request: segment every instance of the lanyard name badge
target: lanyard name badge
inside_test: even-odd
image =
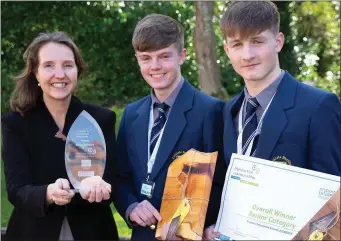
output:
[[[148,162],[147,167],[148,165],[148,171],[146,180],[142,183],[141,190],[141,194],[146,196],[150,199],[152,198],[154,190],[155,184],[155,182],[149,180],[155,161],[157,152],[160,144],[164,129],[166,125],[167,121],[166,122],[160,133],[159,137],[156,143],[152,153],[150,153],[150,147],[149,149],[151,131],[152,129],[154,117],[153,116],[153,108],[151,108],[150,114],[150,118],[148,132]]]
[[[250,156],[254,156],[256,151],[256,148],[252,154],[251,151],[253,146],[254,140],[257,135],[260,135],[264,117],[276,93],[272,96],[272,97],[269,103],[263,113],[257,126],[255,135],[253,137],[246,148],[244,155]],[[237,153],[239,154],[243,154],[242,137],[244,129],[243,126],[242,116],[245,103],[245,97],[239,113],[238,120],[238,133],[239,133],[237,141]]]

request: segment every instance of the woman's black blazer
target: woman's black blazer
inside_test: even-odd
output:
[[[15,111],[2,115],[2,158],[4,162],[4,167],[8,197],[14,208],[9,221],[5,238],[9,240],[58,240],[63,220],[67,217],[74,240],[118,240],[118,235],[116,225],[111,210],[109,206],[112,200],[99,203],[91,203],[82,199],[78,193],[68,205],[60,206],[54,204],[46,206],[46,192],[48,184],[55,182],[59,178],[68,178],[65,167],[64,160],[65,141],[55,137],[58,128],[41,97],[36,106],[23,117]],[[115,113],[105,108],[83,103],[73,96],[67,113],[63,133],[66,137],[73,122],[83,110],[87,111],[98,123],[102,130],[105,138],[107,154],[106,165],[103,179],[115,186],[116,152],[115,129]]]

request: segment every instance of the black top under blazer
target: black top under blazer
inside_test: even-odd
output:
[[[59,128],[40,97],[35,107],[23,116],[16,112],[7,113],[2,116],[2,152],[8,196],[9,201],[13,204],[14,208],[9,221],[5,239],[10,240],[58,240],[62,224],[65,216],[68,220],[72,234],[75,240],[118,240],[118,235],[116,225],[109,205],[113,199],[99,203],[90,203],[77,193],[69,204],[62,206],[54,204],[46,207],[46,193],[48,184],[53,183],[59,178],[68,178],[64,162],[65,141],[55,136]],[[111,183],[114,189],[116,145],[114,128],[116,118],[115,113],[105,108],[83,103],[75,97],[72,98],[66,117],[63,133],[66,137],[72,124],[82,110],[86,110],[98,123],[102,130],[105,138],[107,154],[106,166],[103,178],[106,182]]]

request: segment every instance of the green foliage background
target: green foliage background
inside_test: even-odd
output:
[[[2,63],[1,74],[2,112],[9,111],[9,96],[13,88],[13,82],[10,77],[17,74],[24,68],[22,55],[29,44],[39,32],[54,31],[65,31],[71,35],[81,50],[89,66],[89,74],[82,79],[76,93],[82,100],[98,104],[123,106],[128,103],[148,94],[149,88],[140,75],[131,42],[132,34],[137,21],[146,15],[152,13],[160,13],[168,15],[178,20],[183,26],[185,30],[185,46],[188,51],[188,57],[182,69],[183,75],[197,87],[197,67],[195,59],[193,33],[195,22],[194,2],[178,1],[128,1],[124,2],[110,1],[87,1],[13,2],[2,1],[1,6],[2,23],[1,42],[1,57]],[[281,30],[286,35],[285,45],[280,54],[281,67],[287,70],[301,80],[312,80],[315,85],[340,94],[340,41],[339,2],[287,2],[275,1],[281,13]],[[227,2],[215,2],[213,24],[217,38],[217,60],[221,69],[221,80],[229,95],[233,96],[242,89],[242,80],[233,70],[223,49],[223,39],[219,30],[219,21],[227,5]]]

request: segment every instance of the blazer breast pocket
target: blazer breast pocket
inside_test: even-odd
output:
[[[305,165],[302,151],[297,144],[278,144],[272,152],[270,160],[276,162],[284,164],[296,166],[300,167],[304,167]]]

